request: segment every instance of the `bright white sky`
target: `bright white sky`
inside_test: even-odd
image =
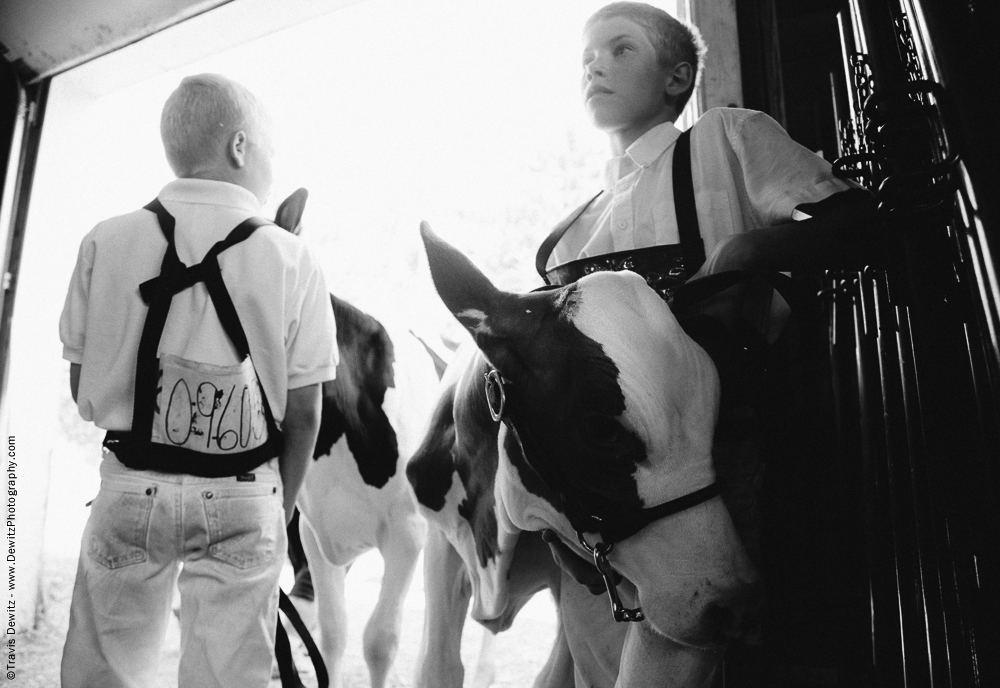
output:
[[[278,149],[269,216],[283,197],[301,185],[310,190],[304,235],[322,261],[330,290],[381,318],[430,335],[456,326],[434,294],[419,241],[418,224],[423,219],[472,257],[501,288],[524,290],[541,284],[533,268],[535,249],[554,224],[599,188],[600,168],[607,154],[606,139],[589,124],[579,98],[582,25],[604,0],[368,0],[98,98],[87,81],[100,71],[101,60],[53,80],[28,225],[14,325],[13,370],[37,389],[62,388],[67,368],[58,339],[58,318],[81,237],[101,219],[138,208],[173,178],[163,156],[158,127],[161,104],[186,74],[217,71],[244,83],[263,100],[275,120]],[[658,2],[672,12],[674,0]]]
[[[262,98],[275,119],[278,145],[275,184],[268,211],[299,185],[310,189],[306,233],[326,267],[330,289],[366,308],[382,311],[390,302],[425,295],[422,285],[385,294],[370,281],[387,280],[421,260],[416,227],[423,218],[487,269],[499,253],[515,254],[489,276],[510,288],[529,288],[539,283],[532,268],[534,250],[555,222],[599,188],[599,170],[607,151],[605,137],[590,126],[579,100],[580,36],[584,20],[607,0],[368,0],[100,98],[92,99],[72,71],[54,81],[33,203],[29,240],[57,240],[73,246],[100,219],[140,207],[171,179],[157,131],[162,103],[184,75],[208,71],[222,73],[243,83]],[[51,277],[52,287],[62,291],[70,268],[63,265]],[[531,236],[512,246],[510,232]],[[416,304],[407,302],[402,311],[413,315]]]

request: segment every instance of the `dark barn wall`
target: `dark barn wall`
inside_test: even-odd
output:
[[[837,129],[830,77],[843,87],[843,70],[836,14],[846,4],[838,0],[742,0],[737,2],[745,107],[766,112],[784,126],[794,140],[815,151],[822,151],[825,158],[831,161],[837,157]]]
[[[878,196],[886,234],[887,264],[858,274],[795,275],[801,284],[815,284],[825,297],[821,312],[811,312],[784,362],[795,376],[784,394],[798,401],[776,412],[762,498],[769,606],[758,645],[737,646],[727,666],[726,686],[854,686],[1000,686],[1000,635],[994,622],[1000,610],[1000,322],[1000,290],[987,278],[1000,252],[1000,133],[992,120],[1000,109],[1000,4],[992,0],[855,0],[877,106],[864,113],[858,143],[872,168],[864,181]],[[772,114],[794,139],[832,161],[838,157],[839,123],[847,121],[849,92],[838,24],[841,11],[851,32],[852,11],[847,0],[741,0],[737,3],[745,106]],[[940,68],[940,74],[918,74],[905,56],[908,30],[918,53],[924,46]],[[917,83],[935,77],[944,90]]]

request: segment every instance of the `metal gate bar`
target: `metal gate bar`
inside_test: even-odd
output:
[[[922,0],[852,0],[851,10],[840,15],[850,95],[851,119],[843,124],[840,171],[874,190],[885,225],[887,264],[856,274],[829,274],[831,358],[842,433],[845,461],[855,452],[867,541],[874,683],[880,686],[999,686],[996,622],[1000,549],[997,478],[1000,447],[1000,307],[986,231],[976,211],[971,182],[958,157],[960,134],[948,112],[948,93],[926,73],[934,50],[911,16]],[[860,55],[853,39],[857,34],[870,53]],[[851,343],[856,364],[852,372],[847,363]],[[845,397],[857,393],[856,405]]]

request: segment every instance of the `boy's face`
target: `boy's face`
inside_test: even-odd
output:
[[[658,63],[656,51],[645,30],[639,25],[624,17],[613,17],[595,22],[585,29],[583,37],[583,70],[581,86],[585,107],[598,129],[607,132],[634,132],[639,135],[653,126],[667,120],[662,118],[670,111],[665,99],[665,88],[671,69],[661,67]]]

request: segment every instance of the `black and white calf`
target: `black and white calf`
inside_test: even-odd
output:
[[[526,597],[545,585],[556,589],[562,626],[551,660],[536,686],[574,685],[598,686],[703,688],[711,685],[729,636],[740,630],[746,610],[754,605],[757,576],[722,500],[713,489],[712,443],[719,402],[719,379],[710,357],[683,331],[667,305],[634,273],[596,273],[566,287],[520,295],[498,291],[465,257],[422,228],[434,283],[443,301],[474,338],[479,348],[449,369],[428,436],[406,470],[431,528],[424,576],[441,584],[429,609],[420,686],[460,687],[461,663],[455,664],[453,623],[460,617],[456,608],[472,593],[474,618],[498,630],[507,627]],[[636,623],[614,623],[604,598],[593,596],[553,568],[551,555],[531,531],[555,530],[564,542],[589,558],[578,541],[615,543],[605,559],[625,577],[617,589],[626,607],[641,608],[644,618]],[[646,510],[669,503],[686,507],[668,516]],[[683,497],[705,495],[688,506]],[[490,397],[483,392],[490,374]]]
[[[315,590],[317,619],[320,629],[319,644],[330,673],[332,688],[341,686],[341,666],[347,639],[347,621],[344,588],[347,569],[362,554],[377,547],[385,563],[380,596],[364,631],[363,646],[373,688],[383,687],[398,648],[402,607],[427,530],[403,471],[425,432],[438,381],[434,360],[421,342],[408,331],[391,336],[377,320],[336,297],[331,297],[336,318],[339,361],[336,380],[324,384],[321,427],[314,458],[297,501],[301,516],[300,531]]]
[[[340,358],[335,380],[324,384],[321,425],[312,463],[298,498],[299,530],[315,594],[320,646],[333,688],[342,686],[342,662],[348,637],[344,581],[349,566],[362,554],[376,547],[386,562],[379,599],[364,631],[363,650],[373,688],[384,686],[398,648],[402,608],[426,534],[426,525],[402,470],[424,434],[433,404],[443,362],[409,331],[389,332],[379,321],[336,296],[331,296]],[[298,234],[307,194],[301,189],[280,205],[275,223]]]

